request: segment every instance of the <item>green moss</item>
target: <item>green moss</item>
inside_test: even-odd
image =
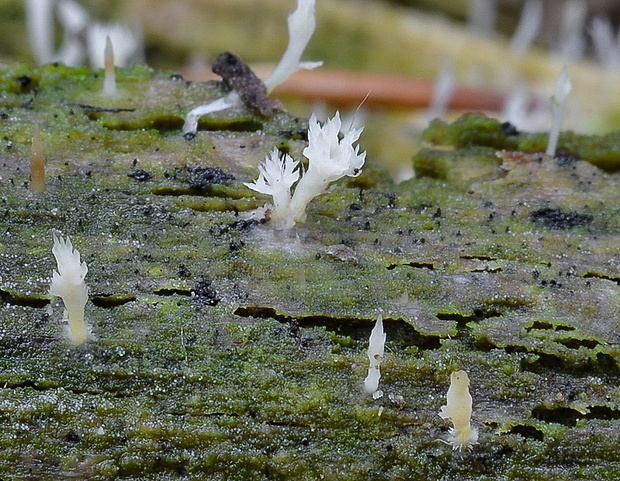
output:
[[[428,129],[423,134],[423,140],[436,145],[446,145],[461,149],[477,146],[490,148],[496,150],[517,150],[528,153],[536,153],[545,152],[548,138],[548,133],[528,133],[524,132],[513,135],[509,135],[503,130],[500,122],[480,114],[466,114],[452,124],[447,124],[437,119],[431,122]],[[620,142],[620,134],[616,131],[601,136],[585,135],[569,132],[563,132],[560,136],[557,149],[558,156],[568,163],[572,157],[583,159],[608,172],[616,172],[620,170],[620,154],[618,154]],[[446,171],[446,166],[441,164],[436,165],[432,160],[433,155],[428,153],[421,153],[417,162],[423,170],[422,174],[441,177],[440,173]],[[435,154],[434,157],[443,160],[443,156]]]

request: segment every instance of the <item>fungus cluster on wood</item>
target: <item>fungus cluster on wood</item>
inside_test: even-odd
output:
[[[299,177],[298,162],[286,155],[279,161],[277,149],[271,152],[264,163],[259,168],[259,178],[251,183],[243,183],[249,188],[257,192],[273,196],[273,203],[267,207],[271,210],[270,219],[276,229],[290,229],[297,223],[303,223],[306,219],[305,209],[312,199],[326,192],[331,183],[345,176],[356,177],[360,174],[367,152],[359,153],[359,146],[353,145],[359,138],[364,128],[355,129],[351,127],[343,132],[339,112],[321,126],[313,113],[309,121],[308,145],[302,153],[308,160],[308,168],[297,184],[292,197],[289,190]]]

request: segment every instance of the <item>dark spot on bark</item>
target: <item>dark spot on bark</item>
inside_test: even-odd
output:
[[[239,231],[249,231],[256,227],[256,226],[261,222],[255,219],[248,219],[244,220],[240,220],[235,222],[230,226]]]
[[[593,221],[593,217],[585,214],[580,214],[574,211],[567,212],[559,208],[542,208],[534,211],[533,210],[530,216],[530,220],[535,223],[545,226],[551,229],[558,230],[588,225]]]
[[[554,158],[558,166],[562,167],[566,167],[571,165],[575,161],[580,158],[576,155],[571,153],[564,150],[559,150],[556,154]]]
[[[64,437],[65,441],[70,442],[68,443],[76,444],[80,442],[80,438],[78,434],[73,431],[68,432]]]
[[[29,76],[25,75],[23,75],[16,79],[20,85],[21,89],[28,89],[31,84],[32,80]]]
[[[213,184],[220,184],[226,181],[234,180],[234,175],[224,172],[220,167],[215,167],[199,168],[197,167],[190,170],[191,177],[188,180],[189,185],[193,188],[199,189],[203,189]]]
[[[195,301],[211,306],[215,306],[219,303],[219,299],[216,291],[212,286],[212,281],[204,279],[199,282],[196,285],[192,290],[192,293],[195,297]]]
[[[132,178],[138,181],[143,182],[148,180],[152,178],[153,174],[142,169],[139,169],[135,171],[128,174],[128,177]]]
[[[504,122],[501,124],[501,128],[505,135],[510,136],[514,136],[519,134],[519,132],[516,126],[510,122]]]

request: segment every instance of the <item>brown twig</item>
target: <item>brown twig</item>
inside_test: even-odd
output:
[[[403,76],[339,70],[330,70],[322,68],[314,71],[300,71],[291,76],[288,80],[276,87],[271,96],[280,98],[293,97],[311,101],[325,101],[339,108],[356,107],[370,91],[371,93],[364,105],[369,108],[425,108],[429,106],[433,95],[433,81]],[[500,111],[504,102],[505,95],[487,88],[458,86],[454,92],[448,108],[458,110],[471,110]],[[188,80],[202,81],[220,78],[209,72],[188,72],[183,73]],[[253,69],[259,77],[264,77],[267,72],[260,68]]]

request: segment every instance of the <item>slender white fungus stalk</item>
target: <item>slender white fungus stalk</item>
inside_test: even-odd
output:
[[[197,131],[199,118],[203,116],[212,113],[228,109],[232,107],[240,101],[239,95],[232,90],[227,96],[216,100],[208,104],[197,107],[188,112],[182,130],[183,134],[195,134]]]
[[[553,113],[552,128],[551,126],[546,154],[553,157],[555,155],[563,119],[569,94],[572,89],[572,83],[565,65],[563,66],[555,85],[555,90],[554,94],[551,98]]]
[[[109,37],[114,47],[114,65],[121,67],[126,67],[134,63],[144,62],[144,42],[142,30],[140,26],[131,26],[119,23],[109,23],[93,22],[88,29],[87,34],[88,55],[91,67],[96,69],[105,67],[105,46]]]
[[[33,128],[33,136],[31,150],[31,164],[30,185],[30,189],[34,192],[42,195],[45,191],[45,160],[43,152],[43,147],[40,128],[39,124],[35,122]]]
[[[468,21],[468,27],[473,32],[484,35],[490,35],[494,32],[498,8],[498,0],[469,0]]]
[[[445,58],[436,77],[433,87],[433,92],[430,104],[427,113],[427,120],[430,121],[436,118],[442,119],[445,118],[448,108],[456,86],[456,78],[453,63]]]
[[[539,33],[543,17],[543,5],[542,0],[527,0],[522,8],[519,23],[511,39],[510,48],[513,53],[519,55],[525,54],[530,48],[535,39]]]
[[[380,365],[384,356],[384,347],[386,339],[386,335],[383,328],[383,320],[381,315],[379,315],[370,336],[367,354],[370,364],[368,370],[368,374],[364,382],[364,389],[367,393],[371,394],[375,400],[383,396],[383,392],[378,390],[380,375]]]
[[[103,93],[106,96],[115,96],[117,92],[115,69],[113,45],[109,36],[106,37],[105,56],[105,71]]]
[[[53,44],[54,46],[54,34],[53,13],[54,5],[53,0],[25,0],[24,4],[26,21],[26,26],[30,44],[37,64],[44,64],[52,61],[54,57]]]
[[[271,210],[270,218],[275,229],[289,229],[297,223],[305,223],[306,215],[305,210],[308,204],[313,198],[326,192],[331,183],[345,176],[355,177],[359,175],[365,160],[366,152],[359,153],[359,146],[352,145],[358,140],[363,128],[345,130],[340,138],[341,126],[340,115],[337,111],[335,116],[321,125],[313,113],[309,121],[308,144],[303,153],[308,160],[308,168],[297,184],[291,198],[290,189],[298,177],[297,163],[287,155],[280,160],[274,150],[259,167],[259,178],[251,183],[244,183],[249,189],[272,196],[274,203],[265,207]]]
[[[451,383],[447,393],[447,404],[440,408],[439,416],[443,419],[452,423],[453,427],[449,429],[449,436],[446,442],[452,446],[454,450],[470,449],[478,440],[478,435],[477,428],[471,428],[472,398],[469,392],[469,379],[467,373],[462,370],[451,373]]]
[[[585,47],[585,30],[588,8],[586,1],[582,0],[565,0],[561,14],[560,32],[554,50],[565,60],[579,60],[583,55]]]
[[[53,272],[52,281],[50,287],[50,296],[61,296],[65,309],[65,316],[68,320],[70,341],[76,346],[82,345],[89,336],[89,330],[84,317],[85,305],[88,299],[88,289],[84,281],[85,276],[88,271],[86,263],[80,261],[80,253],[74,249],[69,238],[65,241],[57,230],[53,232],[54,244],[52,251],[57,263],[57,270]]]
[[[63,40],[58,52],[55,53],[55,60],[60,61],[68,65],[79,65],[84,62],[86,55],[86,49],[84,41],[84,35],[90,25],[91,21],[89,13],[84,7],[74,0],[58,0],[57,5],[57,14],[58,20],[63,29]]]
[[[605,69],[616,72],[620,70],[620,31],[615,37],[612,25],[608,18],[596,17],[592,19],[590,30],[596,55]]]
[[[315,29],[316,24],[315,15],[315,0],[298,0],[297,4],[297,8],[288,18],[289,43],[280,61],[271,73],[264,83],[270,93],[277,85],[283,82],[292,74],[301,69],[313,69],[321,66],[323,62],[301,62],[300,59]]]
[[[532,132],[543,130],[548,126],[549,116],[549,108],[546,102],[533,101],[529,91],[529,87],[526,83],[522,82],[516,85],[506,99],[502,107],[502,110],[499,118],[503,121],[507,121],[511,123],[519,129]]]

